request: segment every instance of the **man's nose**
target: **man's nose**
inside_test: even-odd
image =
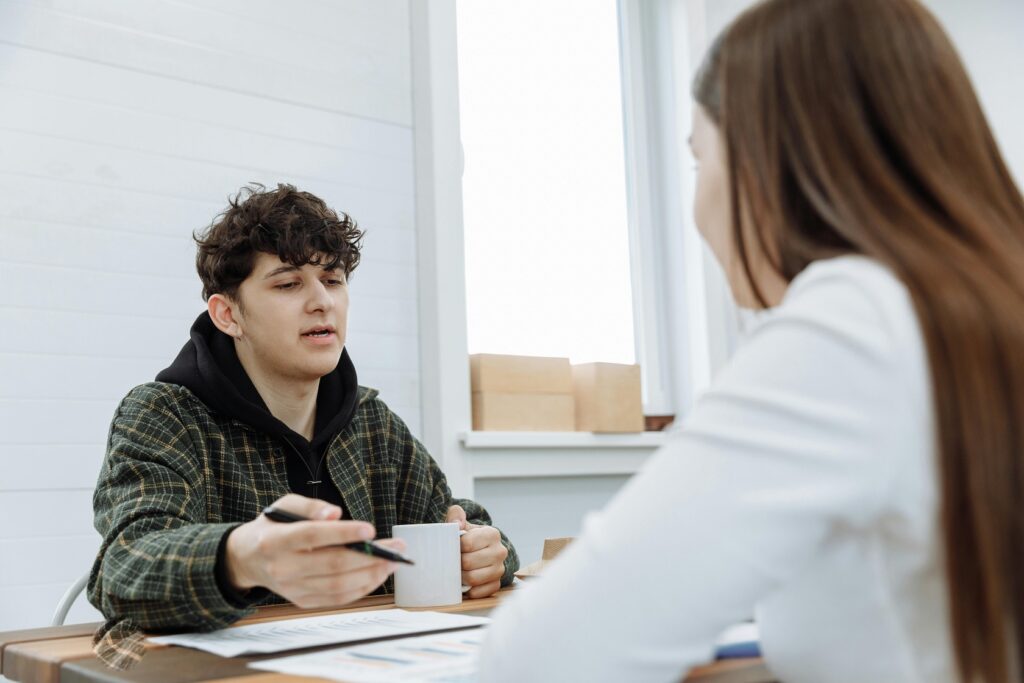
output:
[[[311,295],[309,301],[309,306],[310,310],[328,310],[332,309],[334,305],[334,301],[327,287],[324,283],[317,281],[311,290]]]

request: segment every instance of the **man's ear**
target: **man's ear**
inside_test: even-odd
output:
[[[239,304],[227,296],[218,293],[211,296],[207,302],[209,315],[216,327],[222,332],[236,339],[241,338],[242,331],[237,319],[239,308]]]

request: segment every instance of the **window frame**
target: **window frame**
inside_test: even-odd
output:
[[[704,49],[705,0],[619,0],[619,14],[629,238],[636,355],[643,373],[645,414],[674,414],[679,422],[731,352],[736,338],[736,311],[723,279],[692,223],[693,175],[686,141],[691,111],[688,80]],[[455,495],[473,495],[472,453],[462,442],[471,429],[462,204],[462,155],[459,127],[459,99],[455,0],[414,0],[410,3],[414,104],[416,203],[423,442],[444,468]]]

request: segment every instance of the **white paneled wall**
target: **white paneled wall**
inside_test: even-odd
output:
[[[1024,82],[1016,68],[1024,62],[1024,3],[1019,0],[976,0],[972,3],[961,0],[922,0],[942,24],[955,46],[967,69],[1004,156],[1018,184],[1024,184],[1024,126],[1019,125],[1024,113]],[[706,19],[706,30],[709,41],[740,12],[754,4],[756,0],[686,0],[690,6],[700,7]]]
[[[226,196],[248,181],[295,183],[352,215],[367,232],[363,262],[352,280],[349,346],[362,383],[380,388],[384,399],[418,432],[420,417],[409,12],[406,0],[0,0],[0,630],[46,625],[64,588],[90,566],[99,540],[92,526],[91,495],[115,404],[132,386],[149,380],[176,355],[202,305],[190,233],[207,225],[226,204]],[[99,616],[82,600],[70,620],[92,620]]]
[[[961,0],[924,0],[926,4],[937,17],[952,39],[965,64],[1005,159],[1019,186],[1024,187],[1024,128],[1020,124],[1024,117],[1024,81],[1017,71],[1024,62],[1024,3],[1019,0],[986,0],[966,3]]]
[[[581,534],[585,516],[590,512],[602,509],[629,479],[622,476],[579,476],[581,477],[484,479],[476,480],[475,495],[491,514],[495,521],[513,542],[523,567],[541,558],[544,540],[548,538],[576,537]],[[561,454],[552,452],[550,457],[557,458]]]

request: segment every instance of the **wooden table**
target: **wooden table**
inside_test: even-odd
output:
[[[198,683],[216,680],[220,683],[314,683],[324,679],[311,679],[280,674],[259,673],[245,665],[261,657],[244,657],[226,658],[187,648],[147,644],[147,651],[141,662],[126,671],[111,669],[98,660],[92,651],[91,637],[98,623],[7,632],[0,632],[0,674],[18,683]],[[759,659],[734,659],[696,668],[686,678],[684,683],[771,683],[774,679]],[[262,608],[253,616],[238,622],[245,624],[323,614],[386,609],[394,606],[392,596],[372,596],[341,609],[327,610],[304,610],[291,606],[275,606]],[[433,609],[441,611],[487,615],[507,592],[507,588],[491,598],[466,600],[460,605]]]

